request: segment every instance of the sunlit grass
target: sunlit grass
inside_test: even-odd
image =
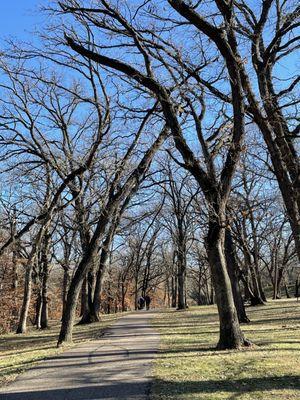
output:
[[[218,320],[215,306],[194,307],[185,312],[169,312],[159,313],[154,321],[155,326],[161,334],[161,351],[155,363],[155,382],[153,386],[152,400],[164,399],[189,400],[193,399],[217,400],[221,399],[264,400],[300,399],[300,304],[293,300],[270,301],[264,306],[246,309],[252,324],[242,326],[245,336],[256,344],[253,348],[237,351],[215,351],[213,347],[217,344],[218,336]]]
[[[33,328],[26,334],[17,335],[13,333],[4,335],[0,335],[0,386],[14,380],[17,375],[38,361],[62,352],[65,348],[56,349],[56,345],[60,326],[58,322],[52,322],[50,329],[41,331]],[[76,325],[74,328],[73,341],[73,345],[82,342],[99,338],[102,334],[104,328],[106,328],[120,316],[120,314],[111,314],[109,315],[102,315],[102,322],[86,325]]]

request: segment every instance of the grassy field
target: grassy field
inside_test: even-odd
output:
[[[31,329],[27,334],[18,335],[14,334],[0,335],[0,387],[15,379],[16,376],[27,368],[31,366],[36,362],[59,353],[66,349],[57,349],[56,346],[60,325],[53,322],[51,328],[44,331],[39,331],[35,329]],[[113,314],[109,315],[103,315],[101,322],[89,325],[78,325],[74,327],[74,333],[73,338],[74,344],[99,338],[102,334],[103,330],[115,321],[121,314]]]
[[[183,400],[201,399],[210,400],[222,400],[226,399],[235,400],[270,400],[300,399],[300,304],[293,300],[281,300],[279,301],[269,301],[267,305],[247,309],[252,324],[242,326],[245,336],[255,343],[253,348],[237,351],[215,351],[213,347],[217,344],[218,336],[218,322],[216,308],[212,306],[194,307],[185,312],[174,312],[168,311],[158,314],[154,322],[155,327],[161,334],[161,351],[157,358],[155,366],[155,374],[156,380],[153,386],[152,400],[170,399]]]

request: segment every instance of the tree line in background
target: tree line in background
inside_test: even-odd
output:
[[[157,305],[184,309],[190,304],[217,304],[220,321],[219,350],[252,345],[244,336],[240,324],[249,322],[244,304],[263,305],[269,297],[298,296],[298,270],[300,251],[299,104],[297,61],[300,9],[296,2],[263,0],[250,6],[244,1],[139,1],[133,2],[68,0],[44,10],[49,14],[49,27],[40,32],[38,44],[10,43],[1,56],[0,144],[1,148],[1,211],[0,288],[2,297],[0,319],[3,328],[25,334],[29,321],[39,329],[48,328],[50,318],[62,319],[58,346],[72,340],[72,328],[78,316],[80,324],[99,321],[101,313],[137,309],[139,296],[149,295]]]

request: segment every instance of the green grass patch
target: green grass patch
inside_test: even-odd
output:
[[[66,349],[66,347],[58,349],[56,346],[60,328],[60,324],[56,321],[52,321],[50,328],[42,331],[32,328],[25,334],[12,334],[0,335],[0,387],[14,380],[16,376],[31,366],[38,361],[60,353]],[[98,339],[102,334],[104,329],[111,325],[122,314],[112,314],[108,315],[102,315],[102,322],[85,325],[78,325],[74,326],[73,343],[70,347],[82,342]]]
[[[256,346],[238,351],[218,351],[214,349],[218,340],[219,325],[216,307],[212,306],[194,307],[184,312],[166,311],[157,315],[153,322],[155,327],[161,333],[161,350],[156,360],[154,370],[155,378],[151,400],[192,400],[196,399],[215,400],[234,399],[243,400],[273,400],[300,399],[300,304],[294,300],[285,300],[269,301],[266,306],[250,307],[246,310],[251,320],[251,324],[242,325],[245,336],[253,342]]]

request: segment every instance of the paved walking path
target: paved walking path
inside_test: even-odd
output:
[[[88,342],[38,364],[34,367],[18,377],[14,383],[0,391],[0,400],[98,400],[102,399],[111,400],[119,399],[134,400],[147,400],[151,382],[151,365],[157,351],[159,340],[158,334],[152,329],[149,321],[155,313],[149,311],[133,313],[121,318],[110,328],[106,332],[102,338],[96,341]]]

